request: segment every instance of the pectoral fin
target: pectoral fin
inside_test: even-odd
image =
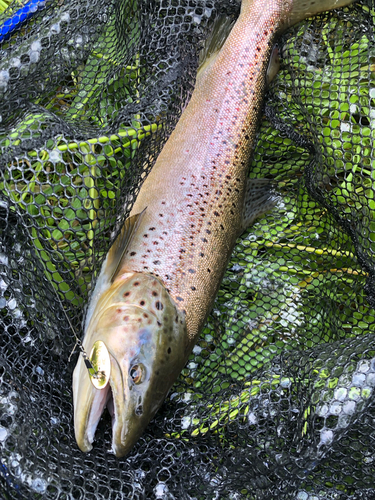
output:
[[[274,189],[274,185],[272,181],[267,179],[248,179],[246,187],[243,212],[242,217],[242,229],[243,231],[253,224],[256,219],[270,210],[275,206],[279,198]]]
[[[141,213],[132,216],[126,219],[121,230],[121,231],[110,249],[107,256],[106,267],[105,271],[111,282],[113,282],[121,266],[122,260],[127,248],[141,221],[146,209],[144,209]]]

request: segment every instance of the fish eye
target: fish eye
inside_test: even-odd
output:
[[[129,374],[134,384],[138,385],[138,384],[142,383],[145,377],[145,374],[146,370],[143,364],[139,363],[132,365],[129,371]]]

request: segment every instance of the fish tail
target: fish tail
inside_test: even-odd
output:
[[[283,28],[286,29],[295,24],[305,19],[316,15],[323,12],[343,7],[353,3],[354,0],[316,0],[312,2],[311,0],[293,0],[291,3],[291,8],[290,10]]]
[[[273,16],[278,25],[278,35],[293,25],[303,20],[314,16],[322,12],[340,8],[348,5],[354,2],[355,0],[271,0],[242,0],[241,7],[241,15],[246,15],[248,11],[250,15],[254,15],[254,12],[261,12],[265,13],[269,11],[270,18]]]

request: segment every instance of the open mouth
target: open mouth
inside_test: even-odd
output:
[[[88,440],[91,445],[94,440],[95,433],[101,417],[106,407],[108,410],[112,418],[112,427],[114,424],[114,407],[113,396],[110,384],[108,384],[104,389],[100,390],[95,390],[94,396],[88,416],[86,427],[86,435]]]
[[[106,408],[107,408],[112,420],[112,429],[113,437],[114,439],[117,420],[116,418],[117,414],[121,413],[121,408],[116,408],[115,394],[117,393],[117,406],[121,405],[121,396],[119,399],[119,394],[124,394],[123,389],[123,381],[120,368],[117,363],[116,359],[110,354],[111,372],[107,385],[101,389],[98,389],[91,386],[92,396],[92,401],[88,412],[86,426],[86,438],[91,445],[94,440],[96,430],[100,420]]]

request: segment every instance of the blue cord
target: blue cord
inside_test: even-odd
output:
[[[30,18],[39,10],[43,9],[45,6],[46,0],[30,0],[11,17],[6,20],[0,27],[0,42],[1,42],[9,38],[14,31],[18,28],[26,21]]]

